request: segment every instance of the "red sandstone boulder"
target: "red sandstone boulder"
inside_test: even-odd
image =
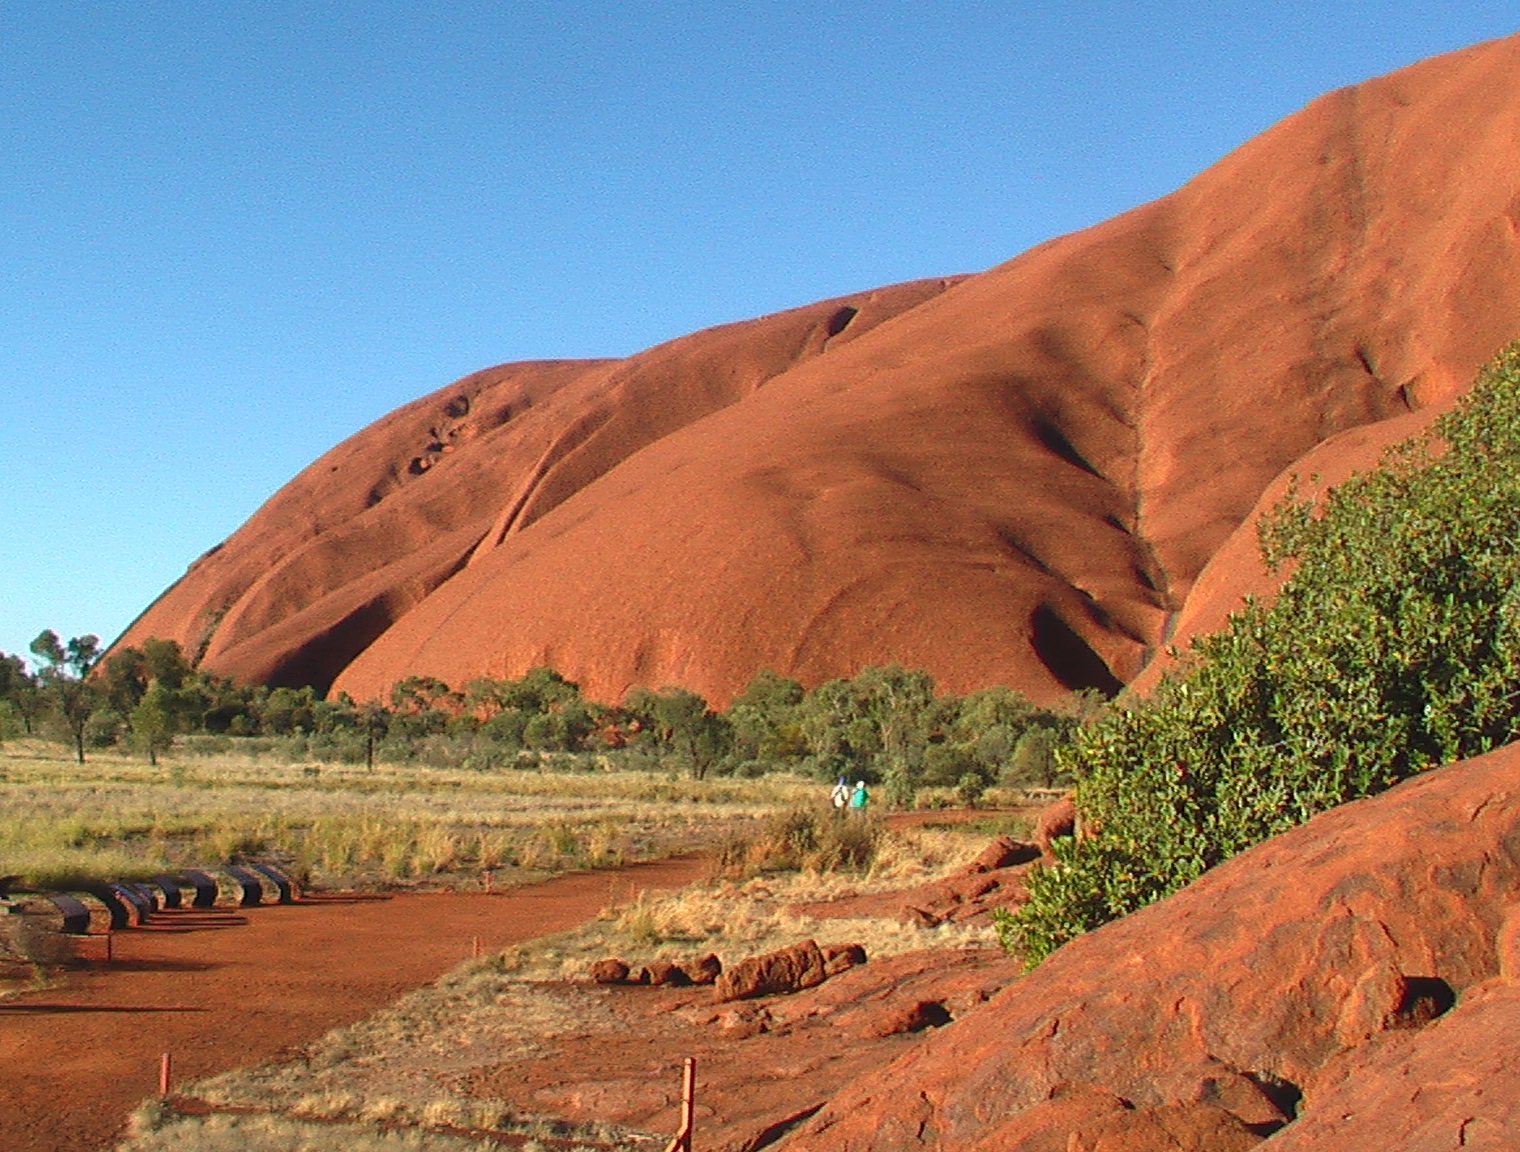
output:
[[[363,701],[412,674],[456,683],[551,664],[601,700],[619,699],[631,684],[684,684],[722,705],[763,666],[815,683],[874,662],[924,667],[950,692],[1001,682],[1047,701],[1076,686],[1115,690],[1157,656],[1205,567],[1226,547],[1273,480],[1339,434],[1428,410],[1452,395],[1517,327],[1520,285],[1512,228],[1520,181],[1510,153],[1520,129],[1520,39],[1476,46],[1322,98],[1247,144],[1171,195],[969,278],[894,286],[696,334],[624,360],[510,365],[479,373],[386,417],[315,462],[153,604],[122,639],[175,638],[208,669],[256,682],[333,684]]]
[[[643,982],[656,987],[684,987],[694,983],[683,968],[670,961],[653,961],[645,968],[646,978]]]
[[[861,1035],[867,1038],[877,1038],[921,1031],[927,1028],[942,1026],[951,1022],[951,1015],[944,1003],[938,1000],[916,1000],[911,1002],[892,1006],[867,1022],[861,1030]]]
[[[701,986],[712,985],[724,970],[721,961],[717,955],[709,953],[682,966],[691,983]]]
[[[1262,1137],[1225,1109],[1210,1104],[1176,1104],[1121,1110],[1082,1124],[1070,1134],[1066,1147],[1068,1152],[1245,1152],[1260,1143]]]
[[[821,950],[824,958],[826,975],[831,977],[867,962],[867,953],[863,945],[856,943],[846,944],[824,945]]]
[[[1263,1147],[1264,1152],[1379,1152],[1388,1148],[1426,1152],[1512,1152],[1520,1126],[1520,1062],[1516,1037],[1520,1037],[1520,989],[1512,982],[1496,979],[1467,988],[1458,1007],[1420,1031],[1392,1031],[1354,1052],[1317,1085],[1302,1116]]]
[[[1041,857],[1041,848],[1037,845],[1024,843],[1005,836],[998,836],[963,870],[968,874],[986,873],[1030,862]]]
[[[799,944],[760,956],[747,958],[735,966],[724,970],[714,984],[715,999],[722,1002],[795,992],[822,983],[827,977],[825,957],[815,941],[808,940]]]
[[[1265,1146],[1343,1152],[1392,1148],[1456,1148],[1460,1133],[1513,1135],[1520,1091],[1511,1073],[1515,1032],[1506,1014],[1520,1011],[1511,983],[1494,984],[1510,912],[1520,892],[1520,744],[1474,760],[1433,771],[1375,798],[1346,805],[1222,865],[1179,894],[1073,942],[968,1018],[934,1035],[891,1067],[842,1094],[784,1145],[788,1152],[894,1152],[908,1149],[1065,1150],[1068,1136],[1136,1152],[1234,1147],[1242,1126],[1260,1136],[1286,1123]]]
[[[1053,862],[1052,844],[1056,839],[1075,836],[1078,816],[1074,800],[1069,794],[1042,811],[1037,821],[1035,833],[1038,848],[1042,856],[1048,861]]]
[[[589,974],[592,982],[607,985],[626,983],[630,975],[630,967],[624,962],[615,958],[608,958],[596,962],[592,965]]]

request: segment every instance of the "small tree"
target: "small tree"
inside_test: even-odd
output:
[[[686,764],[693,778],[701,780],[732,748],[732,729],[725,718],[709,709],[704,697],[687,689],[676,687],[666,687],[657,692],[637,688],[629,694],[625,709],[638,717],[649,741]]]
[[[53,630],[46,630],[31,643],[30,650],[46,664],[39,675],[43,692],[52,703],[71,738],[79,764],[85,763],[85,737],[89,721],[98,704],[100,694],[87,677],[100,656],[99,639],[94,634],[71,638],[65,645]]]
[[[21,656],[0,653],[0,701],[8,702],[23,726],[25,735],[33,735],[35,722],[44,707],[37,679],[29,674]]]
[[[130,726],[134,743],[147,754],[151,766],[157,766],[159,753],[168,749],[172,742],[172,728],[171,715],[164,702],[165,689],[156,683],[143,696],[131,713]]]

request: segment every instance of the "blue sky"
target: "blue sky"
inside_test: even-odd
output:
[[[0,533],[0,651],[22,651],[42,628],[111,639],[200,553],[224,538],[308,461],[384,412],[480,367],[517,358],[623,355],[692,330],[899,280],[984,269],[1054,235],[1081,228],[1163,194],[1319,93],[1520,28],[1488,3],[1324,0],[1314,3],[867,2],[320,1],[29,0],[0,6]]]

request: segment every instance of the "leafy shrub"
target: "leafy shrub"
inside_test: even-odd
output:
[[[1520,678],[1520,347],[1517,343],[1486,367],[1472,393],[1428,435],[1390,450],[1376,471],[1349,479],[1316,504],[1289,497],[1264,522],[1260,542],[1269,565],[1297,564],[1271,606],[1249,601],[1222,632],[1197,642],[1186,663],[1146,700],[1113,710],[1079,733],[1069,753],[1078,780],[1077,803],[1095,836],[1063,846],[1056,865],[1031,875],[1029,905],[1001,922],[1004,941],[1034,964],[1064,941],[1175,891],[1218,863],[1335,805],[1375,793],[1428,768],[1486,752],[1515,739]]]

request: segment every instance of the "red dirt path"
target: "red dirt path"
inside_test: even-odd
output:
[[[278,1056],[398,999],[470,957],[475,936],[487,951],[572,928],[636,890],[681,888],[702,874],[703,860],[688,857],[593,873],[576,874],[491,895],[314,896],[294,906],[161,912],[150,926],[114,934],[114,964],[68,974],[66,986],[0,1002],[0,1148],[7,1152],[91,1152],[119,1138],[127,1113],[156,1090],[160,1053],[173,1053],[175,1079],[200,1077]]]

